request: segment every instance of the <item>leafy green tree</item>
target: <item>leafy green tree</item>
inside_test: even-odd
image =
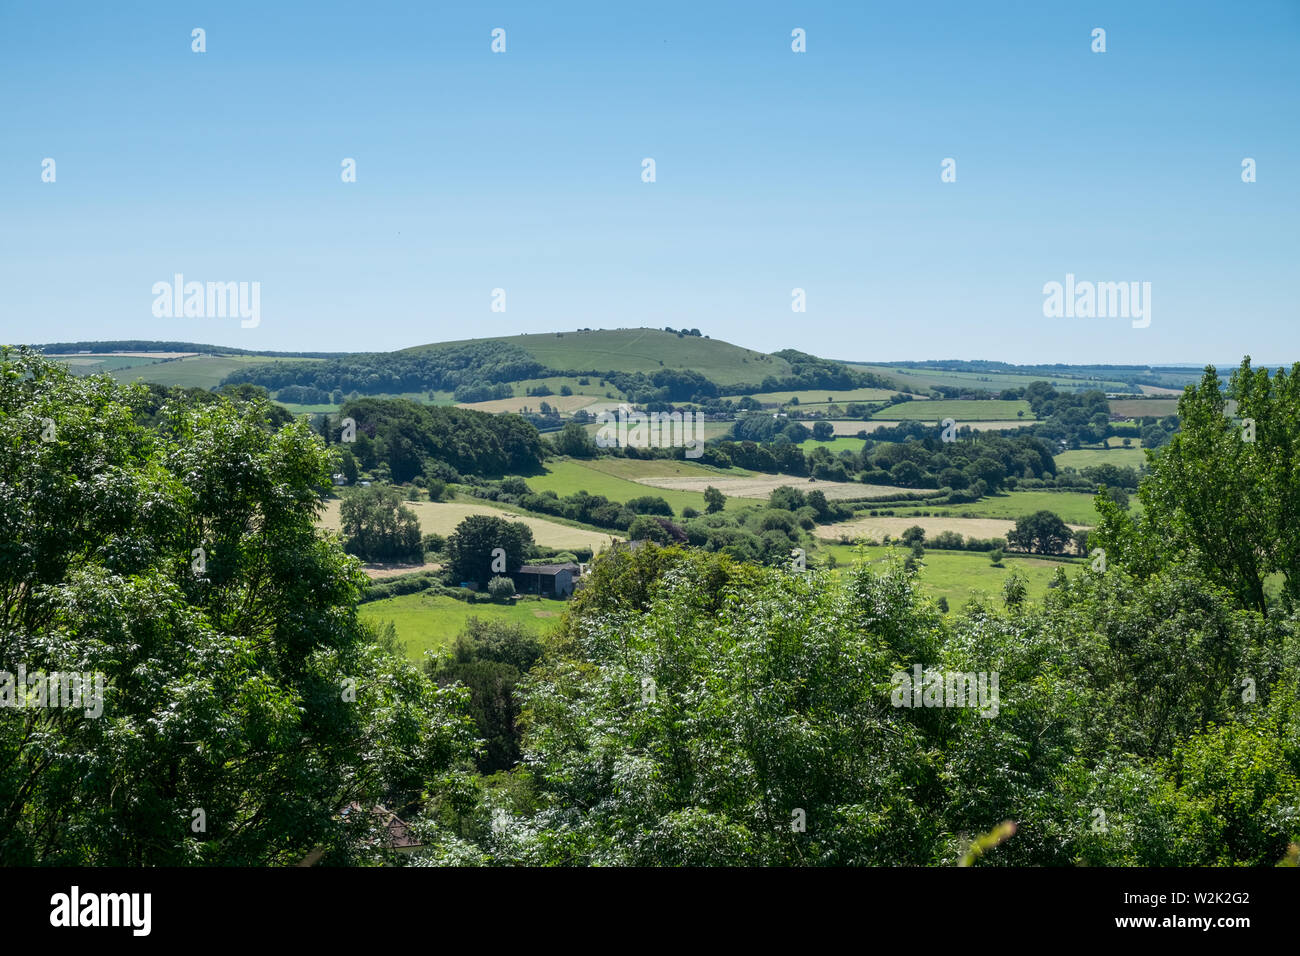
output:
[[[600,454],[595,442],[582,425],[572,421],[567,423],[559,433],[552,438],[556,451],[560,454],[582,459],[591,459]]]
[[[345,550],[367,561],[385,561],[417,563],[423,558],[419,521],[416,513],[404,504],[397,489],[389,486],[373,486],[346,491],[340,507],[340,522]]]
[[[1150,474],[1138,490],[1144,513],[1138,534],[1159,547],[1161,563],[1184,556],[1232,593],[1239,605],[1268,613],[1266,579],[1278,574],[1282,591],[1293,605],[1300,596],[1300,464],[1295,453],[1296,434],[1300,426],[1300,364],[1271,374],[1265,369],[1252,369],[1247,357],[1224,388],[1213,366],[1207,368],[1199,385],[1188,386],[1179,402],[1180,431],[1150,464]],[[1235,417],[1229,417],[1228,402],[1236,402]]]
[[[0,672],[102,674],[102,709],[0,707],[0,863],[7,865],[287,865],[318,849],[337,862],[361,862],[366,838],[343,812],[349,805],[399,805],[417,798],[461,803],[473,734],[461,690],[438,689],[359,621],[355,607],[366,583],[355,561],[316,530],[321,490],[329,484],[332,455],[303,421],[275,427],[266,404],[176,398],[165,403],[156,424],[140,424],[152,398],[143,385],[121,386],[105,375],[80,378],[29,351],[0,350],[0,524]],[[0,698],[17,689],[0,681]]]
[[[514,595],[516,590],[515,585],[512,579],[504,576],[496,576],[491,579],[488,584],[488,593],[493,600],[502,601],[509,599]]]
[[[704,493],[704,497],[706,504],[706,513],[711,514],[723,511],[725,507],[726,497],[721,491],[711,485],[706,487]]]
[[[640,515],[633,520],[628,529],[628,536],[630,540],[647,540],[662,544],[671,543],[672,537],[668,530],[658,521],[654,517],[647,515]]]
[[[442,687],[462,683],[470,691],[470,711],[485,745],[476,762],[481,773],[492,773],[513,768],[520,759],[521,728],[517,724],[520,706],[516,687],[524,676],[542,656],[542,647],[536,636],[517,623],[486,620],[473,616],[467,622],[451,650],[433,658],[426,664],[426,670]]]
[[[1023,574],[1018,568],[1014,568],[1006,577],[1003,582],[1003,597],[1004,605],[1008,608],[1019,608],[1024,602],[1027,596],[1027,583]]]
[[[1007,535],[1008,544],[1025,551],[1033,551],[1044,554],[1058,554],[1071,539],[1070,529],[1059,516],[1049,510],[1041,510],[1031,515],[1019,517],[1016,521],[1015,526]]]
[[[448,537],[445,550],[450,568],[456,580],[481,584],[487,582],[495,573],[493,566],[495,549],[504,550],[505,574],[515,574],[533,549],[532,529],[522,522],[511,522],[493,515],[469,515],[460,522],[454,532]]]

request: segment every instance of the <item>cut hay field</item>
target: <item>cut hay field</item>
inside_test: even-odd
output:
[[[726,436],[731,432],[732,423],[725,421],[705,421],[697,425],[705,441]],[[590,423],[585,426],[586,431],[594,438],[602,426],[598,423]],[[599,410],[599,406],[592,406],[586,410],[595,415]]]
[[[613,501],[622,503],[634,498],[655,494],[665,499],[679,516],[684,507],[692,507],[701,512],[706,508],[702,492],[704,486],[717,481],[705,481],[698,491],[682,490],[655,490],[637,482],[594,466],[596,462],[568,459],[548,462],[544,474],[523,476],[529,487],[536,492],[553,491],[562,498],[583,491],[596,495],[602,495]],[[659,462],[624,459],[598,460],[604,468],[606,462],[621,461],[649,467]]]
[[[1058,470],[1069,466],[1078,470],[1103,464],[1112,464],[1118,467],[1131,467],[1136,469],[1145,464],[1146,460],[1144,450],[1136,447],[1125,448],[1121,446],[1107,449],[1082,449],[1065,451],[1055,456],[1055,460]]]
[[[454,532],[460,522],[471,514],[486,514],[524,523],[532,529],[535,542],[545,546],[563,549],[589,547],[598,552],[609,546],[612,539],[619,536],[569,526],[530,515],[518,515],[489,505],[462,501],[446,502],[408,501],[403,503],[415,512],[419,520],[422,534],[434,533],[444,535]],[[318,522],[319,526],[337,532],[340,526],[339,521],[340,499],[327,500],[324,513]]]
[[[864,431],[870,434],[879,429],[895,427],[901,423],[898,419],[886,420],[874,420],[868,421],[844,420],[830,420],[835,436],[856,436],[859,431]],[[1017,429],[1033,423],[1033,419],[1015,419],[1017,420],[957,421],[958,427],[968,426],[975,431],[994,430],[1002,431]],[[911,420],[928,421],[925,417]],[[936,401],[925,405],[938,405]],[[937,429],[939,418],[934,423]],[[811,426],[806,420],[803,424]],[[891,411],[899,406],[893,406]]]
[[[1041,601],[1057,568],[1065,567],[1067,574],[1077,573],[1079,565],[1033,557],[1005,556],[1002,568],[992,566],[987,553],[939,551],[927,550],[920,562],[918,577],[923,592],[936,600],[942,596],[948,601],[950,614],[958,613],[967,601],[979,591],[989,595],[1000,605],[1003,582],[1014,567],[1025,576],[1029,600]],[[868,565],[882,564],[891,559],[904,559],[910,552],[907,548],[867,547],[866,556]],[[852,566],[859,559],[855,547],[835,545],[819,548],[817,555],[834,554],[840,567]]]
[[[512,605],[492,603],[471,603],[443,595],[416,593],[360,604],[359,615],[363,620],[377,624],[391,621],[409,659],[420,663],[426,651],[451,646],[470,618],[476,616],[484,620],[516,623],[539,633],[550,627],[563,612],[566,602],[546,599],[524,598]]]
[[[461,403],[459,407],[491,413],[520,412],[526,408],[536,411],[544,401],[563,414],[569,414],[580,409],[599,404],[603,407],[618,408],[618,402],[601,396],[589,394],[577,394],[566,396],[556,394],[548,396],[523,396],[472,403]],[[592,413],[596,413],[599,409],[591,408]]]
[[[884,401],[896,394],[896,390],[876,388],[860,388],[844,390],[821,390],[813,389],[805,390],[760,392],[750,393],[750,397],[764,404],[786,405],[796,398],[801,405],[858,402]],[[914,396],[919,400],[924,400],[928,396]]]
[[[938,421],[951,416],[959,425],[985,421],[1007,421],[1017,419],[1022,411],[1025,424],[1034,421],[1029,403],[1025,401],[983,400],[933,400],[922,402],[910,402],[883,408],[873,414],[873,419]]]
[[[1150,398],[1146,399],[1116,399],[1108,401],[1111,413],[1131,418],[1154,417],[1158,418],[1176,414],[1178,409],[1178,400],[1173,398]]]
[[[1002,389],[1023,387],[1035,381],[1047,381],[1059,390],[1072,391],[1094,389],[1115,392],[1127,389],[1123,382],[1097,377],[1078,377],[1054,375],[1041,372],[976,372],[846,363],[853,367],[891,378],[905,390],[924,391],[936,385],[997,391]]]
[[[1183,393],[1182,389],[1159,386],[1143,385],[1138,386],[1143,395],[1158,397],[1172,397],[1176,398],[1180,397]]]
[[[282,358],[269,356],[201,354],[172,361],[155,362],[152,358],[138,358],[139,364],[111,370],[112,377],[121,382],[143,381],[169,386],[212,388],[218,386],[227,375],[241,368],[276,361],[314,362],[321,359],[297,358]]]
[[[1098,519],[1093,503],[1093,495],[1088,493],[1038,490],[1005,493],[987,497],[975,502],[955,505],[926,506],[889,506],[898,514],[922,510],[935,514],[958,517],[995,518],[1013,520],[1043,510],[1051,511],[1061,517],[1067,524],[1092,527]],[[1139,510],[1135,502],[1133,511]]]
[[[688,460],[682,461],[671,459],[634,459],[615,457],[604,457],[582,463],[587,467],[609,475],[634,481],[640,478],[655,477],[692,477],[709,478],[746,477],[755,473],[736,467],[723,469]]]
[[[932,516],[898,516],[856,517],[851,520],[818,527],[815,533],[824,541],[837,541],[845,535],[854,540],[862,538],[883,542],[885,534],[897,539],[908,527],[919,526],[924,529],[928,538],[945,531],[960,533],[967,538],[989,539],[997,537],[1005,538],[1015,525],[1013,520],[992,518],[965,518],[948,515]],[[1070,525],[1072,530],[1079,530],[1083,525]]]
[[[677,491],[702,491],[711,484],[729,498],[766,499],[775,488],[789,486],[805,492],[820,490],[831,500],[865,499],[894,496],[911,490],[890,486],[820,480],[812,481],[803,477],[779,475],[775,476],[756,475],[745,478],[712,477],[708,478],[692,477],[673,478],[653,477],[637,479],[638,483],[651,487]]]

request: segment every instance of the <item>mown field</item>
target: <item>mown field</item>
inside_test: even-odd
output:
[[[981,591],[1000,602],[1003,584],[1013,568],[1020,570],[1025,576],[1029,600],[1040,601],[1047,592],[1049,583],[1059,567],[1065,567],[1067,574],[1075,573],[1080,565],[1031,557],[1005,556],[1002,568],[992,566],[987,553],[927,550],[920,562],[919,580],[924,592],[936,600],[943,596],[948,601],[950,614],[958,613],[970,598]],[[855,546],[827,545],[817,550],[815,557],[834,555],[840,567],[851,566],[860,559]],[[903,560],[911,549],[879,546],[865,548],[868,564],[879,564],[892,559]]]
[[[805,390],[760,392],[750,393],[750,397],[764,404],[782,405],[789,404],[797,398],[799,405],[845,404],[849,402],[867,402],[888,400],[896,390],[876,388],[859,388],[844,390]]]
[[[702,512],[706,508],[702,491],[692,491],[657,489],[593,467],[591,462],[569,459],[548,462],[544,474],[524,476],[530,488],[537,492],[553,491],[562,498],[584,490],[593,495],[602,495],[613,501],[622,502],[647,495],[654,495],[664,498],[678,515],[684,507],[692,507]],[[648,466],[651,462],[636,462]]]
[[[838,436],[828,441],[819,441],[815,439],[810,439],[800,443],[799,447],[806,455],[817,448],[824,448],[836,455],[842,451],[848,451],[859,452],[865,443],[861,438],[845,436]]]
[[[872,415],[873,419],[940,421],[949,417],[955,419],[958,425],[979,421],[1004,421],[1018,419],[1023,412],[1024,423],[1029,424],[1034,420],[1028,401],[980,400],[931,400],[923,402],[910,402],[883,408]]]
[[[937,369],[908,368],[885,365],[867,365],[848,363],[852,367],[890,377],[906,389],[924,392],[935,385],[983,389],[991,391],[1022,387],[1034,381],[1046,381],[1061,390],[1076,390],[1099,389],[1106,391],[1124,391],[1129,387],[1120,381],[1101,378],[1084,378],[1036,373],[948,371]]]
[[[1178,398],[1146,398],[1144,399],[1113,399],[1109,401],[1110,410],[1114,414],[1131,418],[1154,417],[1158,418],[1177,414],[1178,408]]]
[[[532,530],[536,544],[562,549],[588,547],[597,552],[609,546],[618,535],[571,526],[536,516],[514,513],[488,504],[462,500],[450,502],[408,501],[404,504],[414,511],[419,521],[422,534],[436,533],[444,536],[453,532],[459,523],[471,514],[487,514],[527,524]],[[319,526],[337,532],[340,527],[341,499],[333,498],[327,501],[323,514],[318,522]],[[638,488],[644,487],[629,483]]]
[[[909,506],[892,508],[896,515],[913,514],[917,511],[929,511],[931,515],[966,516],[982,518],[1014,519],[1047,509],[1060,516],[1067,524],[1092,527],[1098,520],[1091,494],[1079,492],[1032,490],[1005,493],[984,498],[976,502],[956,505],[927,506],[916,508]]]
[[[856,436],[859,431],[864,431],[870,434],[879,429],[896,427],[901,422],[896,419],[863,421],[855,420],[829,420],[836,436]],[[957,420],[957,428],[967,426],[976,431],[991,430],[1004,431],[1018,429],[1034,423],[1033,418],[1006,420]],[[928,416],[921,416],[910,420],[929,421]],[[925,406],[938,405],[938,402],[926,402]],[[888,410],[893,411],[900,406],[893,406]],[[937,430],[939,418],[934,423]]]
[[[1054,456],[1058,470],[1069,466],[1078,470],[1103,464],[1110,464],[1120,467],[1131,467],[1136,469],[1145,464],[1146,459],[1144,450],[1136,446],[1136,441],[1133,446],[1128,448],[1121,447],[1069,450]],[[1111,439],[1112,443],[1118,444],[1119,439]]]
[[[791,367],[786,360],[719,340],[693,336],[682,336],[654,329],[616,329],[507,336],[496,339],[523,349],[549,368],[559,371],[637,371],[650,373],[662,368],[689,368],[720,384],[756,383],[771,375],[779,378],[790,374]]]
[[[155,362],[150,359],[141,359],[141,364],[110,371],[114,378],[124,383],[139,380],[169,386],[196,387],[208,389],[218,386],[227,375],[240,368],[276,361],[322,361],[318,359],[282,359],[266,356],[204,354],[165,362]]]
[[[539,632],[548,627],[564,610],[565,602],[545,599],[525,598],[512,605],[492,603],[471,603],[446,596],[415,593],[366,603],[360,606],[359,613],[363,620],[379,624],[391,621],[410,660],[421,661],[427,651],[451,645],[471,616],[486,620],[502,620],[519,624]]]

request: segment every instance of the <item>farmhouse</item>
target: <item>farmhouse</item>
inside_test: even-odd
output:
[[[521,593],[555,597],[568,597],[574,589],[574,583],[580,572],[579,566],[571,563],[542,565],[522,565],[514,575],[515,582]]]

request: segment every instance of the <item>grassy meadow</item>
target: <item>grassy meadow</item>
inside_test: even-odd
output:
[[[564,610],[565,602],[547,599],[524,598],[513,604],[471,603],[443,595],[415,593],[369,602],[360,606],[359,613],[364,620],[374,623],[392,622],[409,659],[416,661],[422,660],[426,652],[452,645],[470,617],[476,617],[486,620],[501,620],[519,624],[539,632],[548,627]]]

